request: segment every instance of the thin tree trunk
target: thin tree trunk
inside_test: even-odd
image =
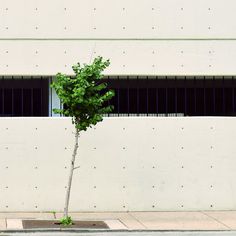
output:
[[[69,177],[68,182],[66,194],[65,204],[64,211],[64,217],[68,217],[68,211],[70,196],[72,182],[73,172],[74,172],[75,158],[77,153],[78,147],[79,130],[76,127],[75,140],[75,144],[73,153],[71,161]]]

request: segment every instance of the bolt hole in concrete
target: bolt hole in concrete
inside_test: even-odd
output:
[[[63,226],[59,221],[49,220],[24,220],[22,221],[23,227],[24,229],[28,229],[43,228],[88,228],[103,229],[107,229],[109,228],[107,224],[103,221],[74,221],[72,225],[68,226]]]

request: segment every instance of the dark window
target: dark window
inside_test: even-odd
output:
[[[157,90],[154,88],[148,88],[148,112],[149,114],[156,113],[157,111]]]
[[[137,100],[138,90],[135,88],[130,88],[129,91],[129,113],[132,114],[137,114],[138,112],[138,98]]]
[[[157,88],[158,90],[158,114],[166,114],[167,112],[167,89],[163,88]]]
[[[4,78],[0,78],[0,116],[48,116],[48,78],[35,79],[23,78],[22,79],[16,78],[8,79]]]
[[[186,108],[186,89],[182,88],[177,88],[177,112],[180,113],[184,113]]]
[[[113,113],[117,114],[138,115],[147,114],[145,115],[186,116],[232,116],[236,115],[236,109],[235,105],[236,101],[236,78],[232,77],[191,77],[165,77],[145,78],[141,77],[131,78],[104,78],[104,81],[108,83],[109,88],[114,89],[116,94],[110,103],[110,104],[115,106]]]

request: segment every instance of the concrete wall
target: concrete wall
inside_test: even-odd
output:
[[[16,0],[1,0],[0,13],[0,75],[53,75],[58,72],[72,73],[71,65],[77,62],[90,62],[95,56],[100,55],[111,59],[112,64],[105,74],[114,75],[236,75],[236,61],[235,63],[236,49],[235,13],[236,5],[235,0],[217,0],[118,0],[68,0]]]
[[[236,118],[172,118],[134,117],[132,118],[105,118],[103,122],[81,135],[79,152],[76,166],[80,166],[75,172],[72,190],[71,207],[72,211],[156,211],[163,210],[170,211],[193,210],[236,210],[236,144]],[[0,118],[0,211],[57,211],[63,208],[69,164],[73,147],[73,127],[69,118]]]

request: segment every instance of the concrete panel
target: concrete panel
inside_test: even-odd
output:
[[[236,210],[236,185],[235,180],[236,176],[236,150],[235,146],[236,132],[235,118],[185,118],[132,117],[134,118],[105,118],[104,122],[91,129],[86,133],[82,133],[79,142],[79,151],[75,166],[79,167],[75,172],[72,190],[70,211],[157,211]],[[0,118],[0,179],[2,180],[0,188],[0,211],[62,211],[67,180],[68,167],[73,147],[73,127],[69,118]]]
[[[219,222],[220,222],[225,225],[230,229],[232,230],[236,230],[236,213],[233,211],[224,212],[226,213],[224,215],[222,211],[211,211],[209,212],[205,212],[203,213],[210,217],[211,217]]]
[[[77,62],[88,63],[96,56],[101,55],[106,58],[111,60],[111,66],[103,73],[109,75],[226,75],[236,75],[236,64],[235,60],[236,54],[236,41],[131,41],[74,41],[58,41],[1,41],[0,48],[0,75],[54,75],[59,72],[73,74],[71,66]]]
[[[142,230],[146,228],[136,219],[127,212],[91,212],[87,213],[83,212],[81,213],[71,212],[70,214],[73,219],[82,220],[95,220],[93,219],[100,220],[108,220],[106,219],[113,220],[118,220],[126,227],[131,230],[138,229]],[[63,216],[63,213],[56,213],[56,218],[59,219]]]
[[[123,224],[122,224],[120,220],[105,220],[104,222],[107,224],[110,229],[115,230],[125,230],[128,228]]]
[[[23,229],[22,220],[18,219],[9,219],[5,220],[7,221],[7,229],[10,230],[19,230]]]
[[[55,219],[55,214],[47,212],[0,212],[0,222],[6,219],[14,219],[12,220],[19,219],[17,220],[24,219]]]
[[[164,230],[162,229],[169,230],[229,230],[229,227],[228,227],[220,222],[206,215],[201,212],[155,212],[148,213],[146,212],[132,212],[131,215],[133,216],[140,222],[148,229],[159,230]]]
[[[235,20],[236,1],[232,0],[228,0],[226,5],[225,1],[205,0],[135,0],[91,0],[87,1],[81,0],[43,0],[39,1],[25,0],[1,0],[0,17],[0,38],[114,38],[118,39],[127,38],[236,38],[236,33],[235,29],[236,25]]]
[[[0,230],[6,230],[6,219],[0,219]]]

